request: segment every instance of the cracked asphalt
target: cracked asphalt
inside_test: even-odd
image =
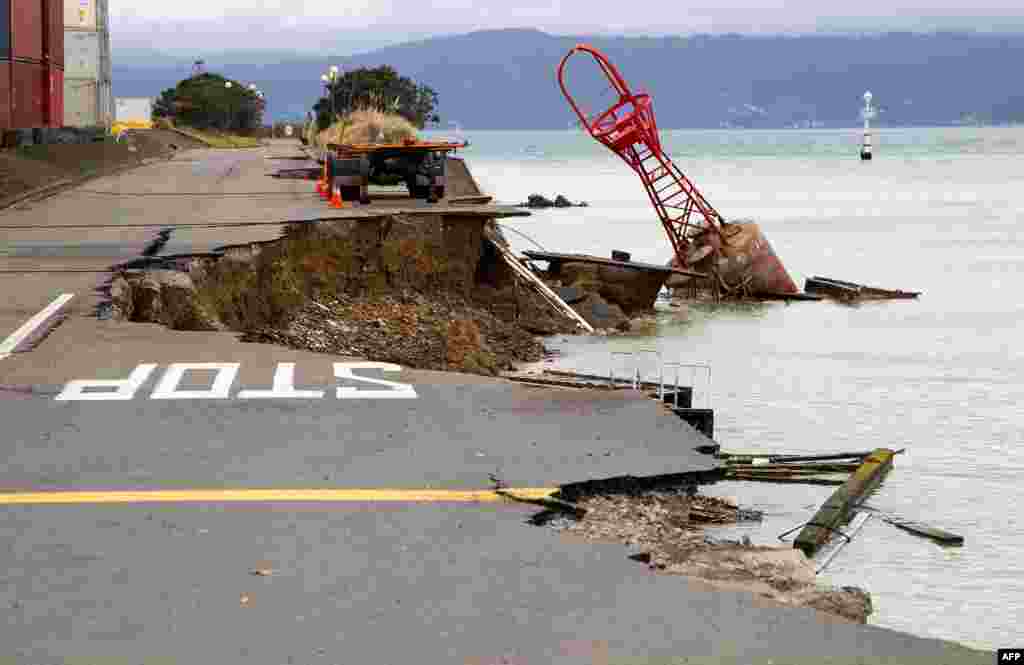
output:
[[[539,509],[516,503],[393,502],[212,503],[0,505],[0,661],[39,665],[55,663],[490,664],[713,662],[992,663],[993,655],[872,626],[835,623],[811,610],[771,607],[744,593],[714,591],[683,578],[655,575],[631,559],[622,545],[581,542],[526,522]],[[75,293],[62,322],[34,348],[0,359],[0,493],[32,491],[218,488],[398,488],[487,489],[493,473],[510,486],[541,487],[627,475],[647,476],[711,469],[712,460],[693,451],[703,440],[693,429],[643,395],[539,388],[488,378],[420,371],[356,370],[356,375],[411,385],[415,399],[337,397],[336,388],[393,389],[338,376],[333,365],[349,359],[237,341],[229,332],[176,333],[157,326],[97,320],[95,289],[108,265],[137,255],[158,229],[60,230],[61,221],[129,224],[154,219],[267,217],[309,196],[310,183],[267,179],[267,157],[295,151],[276,143],[251,151],[189,151],[170,161],[94,182],[89,187],[223,192],[278,188],[287,194],[278,205],[237,198],[153,203],[107,197],[75,198],[73,192],[0,215],[0,226],[36,222],[38,229],[0,231],[0,271],[44,269],[50,272],[0,272],[0,341],[60,293]],[[158,383],[173,363],[237,363],[237,373],[223,397],[200,396],[211,387],[209,370],[187,371],[176,389],[198,391],[198,398],[152,399]],[[126,400],[58,401],[69,381],[124,380],[143,362],[157,366]],[[269,389],[279,363],[294,363],[296,389],[324,391],[322,398],[243,399],[240,390]],[[221,244],[251,238],[249,231],[229,229],[217,237]],[[32,242],[61,250],[27,255]]]

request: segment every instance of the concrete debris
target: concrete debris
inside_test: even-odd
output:
[[[132,321],[160,323],[174,330],[220,330],[225,328],[203,305],[196,287],[188,274],[172,270],[154,270],[143,272],[123,272],[114,277],[109,287],[113,317]]]
[[[703,527],[754,518],[726,500],[698,495],[688,496],[687,491],[661,491],[639,494],[588,496],[577,502],[585,512],[581,519],[552,519],[549,524],[568,533],[597,541],[617,541],[640,551],[632,557],[658,572],[686,576],[713,589],[749,592],[775,604],[812,608],[846,621],[864,623],[873,610],[870,597],[864,590],[851,587],[834,588],[817,586],[813,565],[800,550],[784,546],[754,546],[747,537],[743,541],[718,540],[707,536]]]
[[[630,321],[619,305],[608,302],[597,293],[589,292],[584,299],[573,304],[573,308],[591,325],[598,330],[612,330],[625,331],[630,329]]]
[[[341,296],[308,304],[296,314],[286,326],[268,326],[246,331],[241,338],[245,341],[277,343],[289,347],[396,363],[410,367],[496,375],[520,362],[532,362],[543,358],[544,346],[527,331],[501,320],[470,302],[453,296],[443,299],[407,292],[376,298]]]

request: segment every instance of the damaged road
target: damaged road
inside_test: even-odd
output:
[[[865,625],[837,623],[814,609],[781,606],[744,588],[724,591],[683,575],[657,575],[628,557],[622,543],[573,540],[531,523],[540,508],[517,502],[395,501],[395,489],[486,489],[494,486],[562,488],[568,499],[585,504],[585,492],[710,470],[715,460],[693,450],[708,441],[645,395],[619,391],[598,393],[518,385],[487,376],[409,369],[390,374],[366,370],[364,381],[339,380],[331,368],[341,355],[238,340],[238,332],[216,329],[171,330],[167,325],[96,318],[94,305],[111,294],[92,292],[110,265],[138,255],[156,233],[112,229],[114,249],[75,264],[104,273],[12,273],[3,277],[9,298],[0,338],[51,301],[53,289],[76,293],[66,320],[33,349],[0,360],[0,422],[4,422],[0,496],[92,490],[124,492],[125,503],[105,504],[85,499],[58,505],[4,503],[0,508],[0,547],[6,554],[0,589],[0,654],[31,663],[118,658],[137,662],[300,663],[388,663],[590,663],[622,659],[726,656],[746,663],[839,656],[832,662],[990,662],[991,655]],[[258,219],[300,194],[296,182],[282,181],[283,202],[239,199],[151,205],[131,198],[54,199],[3,221],[80,221],[174,224],[201,213],[211,218]],[[179,181],[159,170],[104,181],[127,189],[143,181],[193,189],[203,174],[218,174],[218,187],[252,191],[262,152],[205,160],[201,150],[161,167],[193,172]],[[238,367],[223,398],[152,399],[157,386],[175,362]],[[123,381],[142,364],[158,365],[129,400],[56,401],[70,380]],[[218,502],[217,491],[366,489],[359,500]],[[243,399],[242,390],[267,390],[280,363],[294,363],[294,387],[326,392],[324,399]],[[416,399],[335,399],[335,387],[367,389],[367,378],[413,386]],[[213,499],[153,505],[133,491],[208,489]],[[20,270],[42,230],[5,234],[17,256],[2,258],[3,266]],[[47,230],[46,244],[70,255],[90,236],[81,230]],[[182,391],[211,392],[211,375],[198,370],[180,380]],[[218,229],[218,243],[264,241],[268,233]],[[156,259],[180,251],[174,232],[165,246],[150,246]],[[72,265],[66,256],[33,270]]]
[[[980,663],[977,652],[868,626],[834,623],[830,616],[761,595],[746,577],[729,589],[673,565],[698,565],[710,551],[701,544],[686,560],[668,559],[667,574],[651,575],[620,543],[568,540],[531,523],[539,508],[528,504],[405,503],[369,498],[354,502],[240,503],[9,505],[0,510],[0,546],[9,553],[0,601],[5,647],[26,660],[102,657],[111,648],[124,658],[243,663],[258,659],[333,664],[351,653],[365,654],[362,663],[467,662],[588,663],[605,653],[614,658],[733,655],[743,662],[834,653],[860,657],[931,658],[954,663]],[[463,375],[407,371],[393,378],[415,386],[417,400],[205,401],[56,402],[41,390],[0,402],[6,464],[0,476],[5,491],[82,489],[289,488],[379,488],[383,499],[388,488],[487,488],[496,477],[508,486],[628,486],[624,470],[641,477],[711,468],[712,458],[692,452],[700,435],[644,395],[532,388]],[[694,535],[673,536],[671,522],[655,514],[647,528],[664,527],[660,542],[684,547]],[[594,501],[575,495],[594,520],[602,512]],[[318,385],[299,367],[297,386]],[[613,524],[623,516],[621,505],[606,515]],[[252,576],[253,568],[273,569],[272,576]],[[744,548],[726,545],[731,554],[746,555]]]

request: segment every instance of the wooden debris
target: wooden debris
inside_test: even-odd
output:
[[[522,265],[515,255],[494,238],[490,231],[485,231],[485,237],[503,258],[508,266],[521,278],[541,295],[553,309],[573,320],[581,328],[587,332],[594,332],[594,328],[578,313],[566,303],[539,278],[532,272]]]
[[[964,544],[964,537],[923,523],[886,516],[882,520],[896,527],[946,545],[954,545],[958,546]]]
[[[807,278],[805,285],[805,291],[809,293],[821,293],[842,301],[893,299],[916,299],[921,292],[910,292],[872,287],[856,283],[817,276]]]
[[[810,558],[849,518],[851,513],[881,481],[887,471],[891,468],[893,457],[896,453],[889,449],[875,449],[863,462],[844,484],[838,488],[804,527],[794,542],[794,547],[802,550]]]
[[[754,451],[721,451],[715,456],[729,461],[726,463],[751,463],[755,459],[767,459],[769,463],[783,463],[806,462],[853,459],[862,460],[870,455],[870,451],[832,453],[817,455],[785,454]]]
[[[787,475],[812,475],[822,473],[852,473],[861,465],[853,463],[813,464],[734,464],[728,463],[727,469],[737,472],[753,471],[762,474],[770,474],[775,473]]]
[[[765,482],[785,484],[788,483],[820,485],[829,485],[836,486],[845,484],[847,480],[848,476],[835,474],[826,474],[802,476],[781,476],[777,474],[767,475],[759,475],[755,472],[748,472],[744,473],[732,473],[725,476],[726,480],[746,481]]]

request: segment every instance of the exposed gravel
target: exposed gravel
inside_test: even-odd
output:
[[[538,339],[515,325],[500,320],[490,313],[454,296],[426,296],[416,293],[405,292],[370,300],[344,296],[306,303],[286,328],[249,331],[243,338],[247,341],[273,342],[294,348],[356,356],[423,369],[455,370],[483,374],[498,374],[501,370],[514,369],[516,363],[537,361],[544,357],[544,347]]]
[[[800,551],[789,547],[753,546],[747,538],[737,541],[710,538],[703,531],[704,526],[761,518],[757,512],[741,509],[721,499],[679,490],[620,495],[598,495],[581,499],[577,505],[586,512],[580,520],[562,516],[544,523],[549,526],[593,541],[622,543],[639,551],[631,557],[659,572],[681,575],[700,580],[722,589],[747,591],[782,605],[809,607],[848,621],[864,623],[872,611],[870,595],[855,587],[831,588],[816,586],[813,566]]]

